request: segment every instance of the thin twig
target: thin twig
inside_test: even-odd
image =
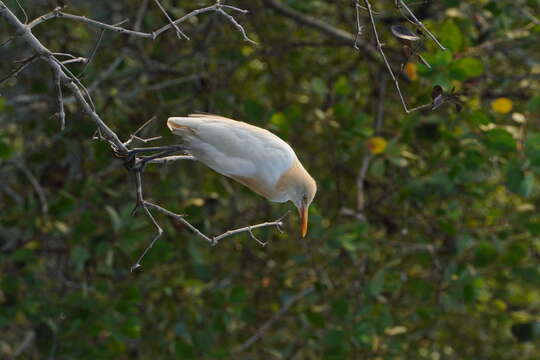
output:
[[[180,18],[173,21],[171,19],[170,23],[150,33],[143,32],[135,30],[130,30],[119,26],[107,24],[96,20],[77,15],[66,13],[61,11],[61,8],[57,8],[50,12],[35,19],[28,24],[28,28],[31,29],[49,20],[57,18],[62,18],[82,22],[95,27],[111,31],[133,36],[152,39],[156,39],[159,35],[172,28],[177,28],[179,24],[195,16],[208,12],[218,12],[228,19],[239,29],[246,40],[253,42],[247,36],[243,28],[232,16],[228,14],[221,8],[224,6],[218,3],[207,7],[194,10]],[[228,6],[227,7],[243,13],[248,11]],[[183,35],[188,39],[189,39],[185,34]]]
[[[246,350],[257,341],[265,335],[275,322],[277,322],[292,306],[305,297],[314,292],[315,288],[313,287],[309,287],[305,289],[287,299],[284,304],[279,311],[278,311],[268,320],[249,338],[237,348],[232,353],[238,353],[242,352]]]
[[[407,14],[417,26],[418,26],[431,38],[440,49],[444,51],[447,50],[438,40],[426,27],[415,15],[403,0],[398,0],[400,5],[405,10]]]
[[[24,23],[27,24],[28,22],[28,16],[24,8],[20,2],[19,0],[16,0],[16,2],[19,7],[23,13],[24,17]]]
[[[84,74],[87,69],[89,65],[93,60],[95,56],[102,41],[105,31],[104,29],[101,29],[95,44],[91,50],[88,56],[84,66],[83,68],[77,76],[80,77]]]
[[[167,19],[172,26],[175,30],[178,38],[181,39],[183,36],[186,40],[190,40],[190,38],[183,32],[180,29],[173,21],[170,17],[167,12],[163,7],[159,1],[160,0],[154,0],[154,1],[160,9]]]
[[[124,144],[126,147],[130,145],[133,140],[136,139],[138,134],[142,131],[152,122],[156,119],[157,119],[157,116],[152,116],[151,118],[144,123],[131,135],[129,140],[124,143]]]
[[[38,59],[38,55],[34,55],[26,59],[19,61],[20,65],[14,69],[9,73],[7,75],[0,79],[0,84],[13,77],[17,77],[19,73],[25,69],[25,68],[33,63]]]
[[[399,96],[402,105],[406,113],[410,113],[421,109],[426,108],[431,106],[431,104],[426,104],[410,109],[408,108],[404,97],[401,91],[398,80],[395,75],[389,62],[385,54],[383,49],[383,45],[380,41],[375,22],[371,5],[369,0],[364,0],[370,19],[372,27],[373,32],[376,40],[377,45],[377,49],[381,55],[388,72],[390,75],[393,81]]]
[[[88,60],[86,58],[82,57],[78,57],[78,58],[71,59],[60,62],[64,65],[74,63],[82,63],[86,64]]]
[[[365,188],[365,180],[369,167],[374,156],[371,152],[367,151],[363,158],[362,163],[357,176],[357,212],[356,216],[360,215],[364,219],[363,213],[366,205]],[[387,79],[386,75],[382,73],[379,80],[378,97],[375,120],[373,126],[375,135],[380,135],[382,129],[384,117],[384,101],[386,97]]]
[[[53,71],[54,81],[56,88],[57,92],[57,96],[58,114],[60,120],[61,126],[61,130],[62,132],[65,128],[65,114],[63,98],[61,84],[61,79],[60,75],[58,71]]]
[[[243,26],[236,21],[234,17],[230,15],[226,12],[220,6],[215,10],[224,16],[226,18],[235,26],[236,26],[243,36],[244,40],[253,44],[256,45],[257,43],[249,38]]]
[[[48,214],[48,204],[46,196],[44,190],[39,182],[22,160],[13,160],[12,163],[25,175],[37,194],[41,205],[41,210],[43,214]]]
[[[360,20],[360,10],[361,6],[359,2],[359,0],[356,0],[355,5],[356,15],[357,31],[354,43],[354,48],[358,50],[360,49],[358,45],[358,42],[362,34],[363,29]]]

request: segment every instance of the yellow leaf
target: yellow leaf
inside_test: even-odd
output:
[[[376,155],[384,152],[387,146],[387,140],[381,137],[373,137],[369,139],[368,138],[366,145],[368,149],[371,153]]]
[[[412,63],[410,62],[406,64],[404,70],[405,73],[409,79],[409,80],[414,81],[418,79],[417,71],[417,67],[415,63]]]
[[[510,99],[503,97],[494,100],[491,104],[491,108],[496,112],[501,114],[505,114],[509,113],[512,109],[513,105],[513,103]]]
[[[407,328],[404,326],[396,326],[394,327],[385,329],[385,334],[392,336],[399,335],[407,332]]]

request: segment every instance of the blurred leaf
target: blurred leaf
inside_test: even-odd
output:
[[[498,251],[492,243],[485,241],[481,241],[476,248],[475,253],[474,263],[480,267],[484,267],[490,264],[496,260],[498,255]]]
[[[530,173],[526,173],[522,170],[521,166],[518,162],[514,161],[510,161],[507,166],[506,174],[507,180],[507,186],[509,190],[521,196],[525,197],[529,197],[532,193],[534,182],[534,176]]]
[[[463,81],[473,77],[477,77],[483,74],[484,70],[483,64],[479,59],[466,57],[467,58],[461,58],[453,62],[450,69],[451,74],[455,79]]]
[[[89,252],[84,247],[80,246],[76,246],[71,249],[71,253],[70,257],[72,261],[75,268],[75,271],[78,273],[82,272],[87,261],[90,257],[91,256]]]
[[[530,162],[532,166],[540,170],[540,133],[531,133],[528,137],[525,143],[525,153]]]
[[[488,131],[484,136],[484,141],[489,148],[496,151],[500,153],[506,153],[511,152],[516,150],[516,143],[511,134],[507,131],[503,129],[496,128]]]
[[[375,297],[379,295],[383,289],[384,285],[385,279],[386,268],[381,268],[376,272],[368,283],[368,287],[367,288],[370,295]]]
[[[540,112],[540,95],[538,95],[531,97],[531,98],[527,104],[527,110],[532,113],[536,113]]]
[[[440,28],[438,35],[439,41],[446,47],[453,52],[457,52],[461,50],[463,43],[463,36],[459,27],[451,20],[446,20]]]

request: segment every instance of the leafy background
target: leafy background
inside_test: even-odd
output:
[[[133,182],[105,144],[91,140],[95,128],[73,101],[67,105],[67,128],[60,133],[51,73],[44,63],[37,62],[0,88],[0,357],[30,359],[132,359],[137,358],[228,359],[538,359],[540,330],[540,228],[538,180],[540,173],[540,5],[536,0],[494,1],[418,1],[410,6],[449,50],[442,53],[428,40],[422,53],[432,65],[431,70],[413,60],[399,80],[411,106],[431,102],[431,88],[438,83],[447,93],[454,86],[464,106],[460,113],[447,103],[435,111],[424,111],[406,115],[381,62],[353,49],[352,45],[305,27],[273,11],[265,1],[229,2],[251,10],[248,15],[235,15],[258,45],[248,45],[234,27],[219,15],[200,15],[182,26],[192,41],[178,40],[172,31],[153,42],[106,32],[94,60],[84,71],[81,79],[90,87],[99,113],[124,139],[152,115],[159,118],[145,132],[146,136],[163,135],[162,145],[178,142],[163,125],[166,117],[200,111],[222,114],[268,128],[292,144],[320,189],[311,209],[309,238],[299,239],[296,212],[288,216],[283,234],[269,228],[256,233],[270,244],[264,248],[243,234],[211,247],[180,224],[157,215],[166,232],[135,274],[128,270],[152,237],[155,229],[143,215],[129,216],[134,204]],[[188,216],[188,220],[208,234],[278,218],[292,208],[290,204],[272,204],[195,162],[148,166],[144,176],[146,196],[161,205]],[[69,20],[52,20],[35,28],[36,35],[50,49],[86,57],[100,33],[96,29]],[[351,33],[356,33],[352,1],[282,0],[284,5]],[[68,1],[68,11],[112,24],[129,17],[131,27],[141,2]],[[403,63],[398,42],[390,34],[390,24],[408,25],[390,1],[373,1],[381,38],[394,69]],[[0,73],[8,73],[15,60],[31,55],[20,38],[0,49]],[[357,177],[365,157],[372,157],[365,181],[365,210],[357,215]],[[175,18],[211,2],[163,0],[163,4]],[[141,27],[148,31],[162,26],[166,21],[151,1]],[[56,1],[24,1],[30,19],[56,7]],[[276,319],[258,341],[242,347],[272,316]],[[367,17],[362,11],[363,41],[374,41]],[[0,42],[13,35],[12,29],[0,21]],[[373,129],[382,97],[382,131]],[[47,202],[40,201],[31,179],[42,185]],[[5,3],[24,18],[13,0]]]

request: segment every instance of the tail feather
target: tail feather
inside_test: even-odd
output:
[[[191,134],[191,135],[195,134],[194,126],[190,126],[190,122],[193,122],[193,119],[188,117],[172,117],[167,119],[167,124],[168,128],[174,133],[180,135],[186,135]]]

